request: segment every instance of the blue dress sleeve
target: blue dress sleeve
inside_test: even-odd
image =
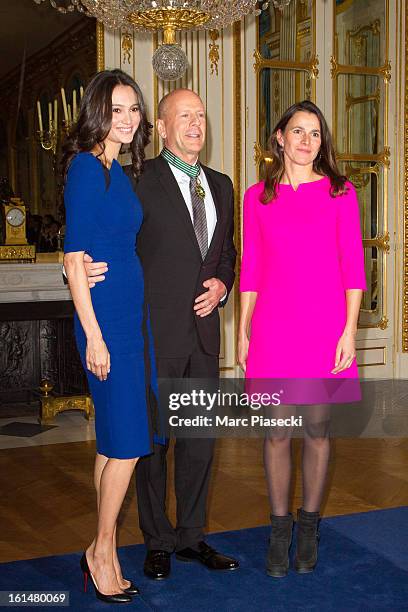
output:
[[[101,164],[92,154],[78,154],[72,161],[69,168],[64,193],[64,199],[66,214],[66,232],[64,244],[64,252],[90,251],[91,243],[100,210],[100,206],[105,190],[105,183],[103,171]]]

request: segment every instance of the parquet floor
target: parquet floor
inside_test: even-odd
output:
[[[79,551],[87,545],[95,530],[95,507],[92,477],[95,443],[89,441],[33,447],[0,450],[0,489],[1,493],[0,514],[0,562]],[[347,439],[333,441],[328,490],[323,509],[324,516],[343,514],[404,505],[408,505],[408,439]],[[208,531],[219,531],[251,527],[268,523],[269,512],[262,463],[262,440],[224,439],[217,442],[209,502]],[[134,482],[132,482],[121,514],[120,545],[142,542],[138,522]],[[171,475],[173,462],[171,451],[169,459],[170,486],[168,504],[170,517],[174,520],[175,508]],[[293,489],[293,511],[300,505],[301,477],[297,469]],[[299,465],[300,443],[295,440],[294,454]]]

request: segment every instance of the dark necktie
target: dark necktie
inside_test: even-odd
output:
[[[199,196],[197,193],[197,178],[190,178],[190,190],[193,214],[193,225],[195,233],[200,250],[203,261],[208,251],[208,232],[206,215],[204,198]]]

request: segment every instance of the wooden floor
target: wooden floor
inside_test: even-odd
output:
[[[79,551],[88,544],[95,530],[94,496],[92,474],[95,446],[90,441],[25,448],[0,450],[0,526],[0,562]],[[324,515],[343,514],[404,505],[408,505],[408,439],[350,439],[333,441],[328,493],[323,510]],[[224,439],[217,442],[209,504],[208,531],[219,531],[251,527],[266,524],[269,516],[262,462],[262,440]],[[131,484],[121,516],[120,545],[139,543],[142,539],[138,524],[134,482]],[[174,521],[175,509],[172,482],[172,452],[169,459],[170,482],[168,507],[170,516]],[[300,503],[301,480],[298,470],[295,477],[292,509],[296,509]],[[300,447],[296,440],[295,453],[299,464]]]

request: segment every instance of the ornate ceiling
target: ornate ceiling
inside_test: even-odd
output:
[[[81,19],[89,19],[76,12],[69,14],[63,15],[51,7],[48,2],[38,6],[31,0],[1,0],[0,5],[0,78],[21,63],[25,45],[27,49],[27,58],[31,55],[45,47],[63,32]]]

